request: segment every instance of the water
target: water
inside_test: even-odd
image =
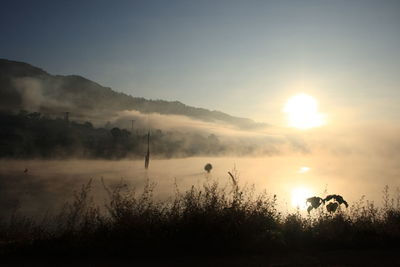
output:
[[[218,180],[223,187],[229,185],[230,179],[227,172],[235,169],[241,185],[254,185],[256,191],[260,192],[266,190],[270,195],[277,194],[279,207],[283,211],[294,211],[294,205],[299,205],[304,194],[323,196],[327,193],[341,194],[350,204],[358,200],[362,195],[380,205],[382,198],[382,192],[385,185],[389,185],[393,192],[400,184],[400,167],[395,160],[381,159],[377,157],[328,157],[294,156],[292,157],[261,157],[257,158],[243,157],[196,158],[151,160],[149,169],[146,173],[143,160],[125,160],[117,161],[95,160],[1,160],[0,165],[0,206],[3,216],[7,215],[16,210],[28,215],[36,215],[56,211],[68,200],[72,198],[74,191],[79,190],[81,185],[93,178],[93,187],[94,199],[100,206],[108,198],[101,182],[102,177],[107,185],[117,184],[122,180],[140,190],[143,186],[147,178],[156,183],[155,196],[159,199],[167,199],[174,195],[176,182],[180,190],[184,190],[193,185],[201,186],[206,181]],[[205,163],[210,163],[214,166],[209,176],[204,170]]]

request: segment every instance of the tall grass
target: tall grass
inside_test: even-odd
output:
[[[177,255],[190,253],[219,254],[256,253],[267,254],[277,250],[328,249],[380,248],[397,247],[400,240],[400,196],[398,191],[394,199],[389,194],[389,188],[385,187],[383,194],[383,205],[380,209],[363,197],[347,209],[343,209],[333,214],[327,213],[323,206],[306,217],[297,212],[282,215],[277,209],[277,198],[266,193],[256,194],[253,187],[241,187],[234,174],[229,187],[223,187],[214,181],[207,181],[200,187],[193,186],[182,193],[177,186],[175,196],[169,201],[159,202],[153,197],[154,185],[148,181],[140,194],[122,182],[112,187],[103,184],[109,198],[104,208],[96,206],[91,199],[92,180],[82,186],[81,190],[74,195],[74,200],[66,204],[57,216],[46,216],[43,220],[38,222],[28,218],[15,215],[7,221],[2,221],[0,225],[0,250],[3,257],[16,255],[35,256],[85,256],[89,255],[104,256],[116,256],[167,255]]]

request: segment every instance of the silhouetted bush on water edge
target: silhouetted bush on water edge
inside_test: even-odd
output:
[[[202,187],[193,187],[181,193],[177,185],[174,198],[165,202],[156,201],[153,196],[154,185],[148,181],[142,193],[136,194],[134,190],[122,182],[116,186],[111,187],[104,185],[109,197],[104,210],[92,203],[90,192],[92,181],[83,186],[80,191],[76,193],[72,202],[66,204],[57,216],[47,216],[39,222],[32,219],[16,215],[0,224],[0,253],[3,258],[19,256],[30,257],[121,257],[170,256],[200,254],[209,255],[270,254],[276,251],[376,248],[397,248],[400,240],[400,198],[390,199],[387,186],[384,191],[384,205],[380,208],[362,198],[359,202],[351,204],[347,210],[341,209],[331,215],[322,207],[314,211],[308,217],[296,212],[284,215],[276,209],[277,196],[271,196],[266,193],[256,194],[253,187],[242,187],[233,176],[230,188],[222,187],[216,182],[206,181]]]

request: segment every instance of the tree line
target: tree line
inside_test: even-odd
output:
[[[103,127],[94,127],[91,122],[80,122],[70,121],[65,118],[52,118],[37,112],[20,111],[19,113],[0,112],[0,157],[5,158],[66,158],[71,157],[117,159],[128,157],[143,157],[147,148],[147,129],[134,128],[129,130],[107,125]],[[219,138],[213,134],[208,135],[194,132],[164,131],[157,129],[150,129],[151,136],[150,147],[152,155],[163,157],[179,157],[209,155],[218,155],[226,152],[228,148],[220,142]]]

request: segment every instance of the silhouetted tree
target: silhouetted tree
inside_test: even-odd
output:
[[[209,174],[212,169],[212,165],[209,163],[207,163],[204,168]]]

